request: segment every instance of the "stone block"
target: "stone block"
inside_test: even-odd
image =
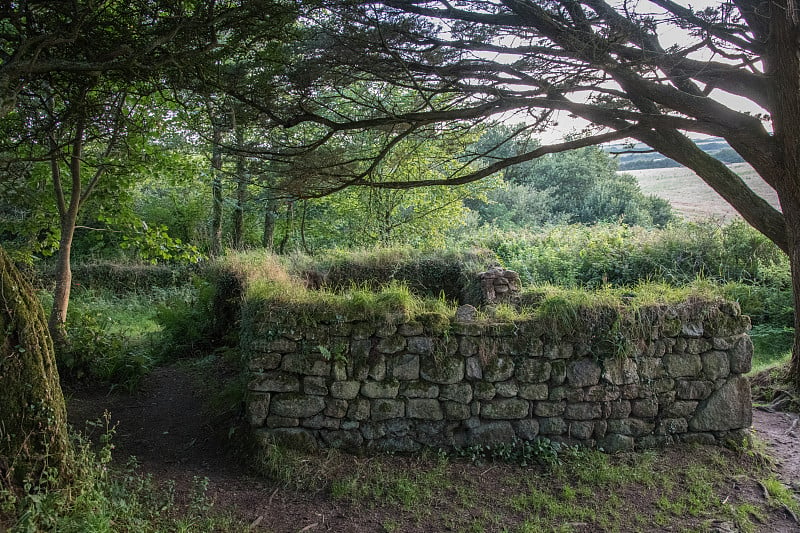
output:
[[[352,324],[351,336],[356,341],[360,341],[369,339],[375,333],[375,329],[373,325],[369,323],[365,322],[358,322]]]
[[[305,419],[301,422],[301,426],[311,429],[325,429],[336,430],[340,429],[341,419],[338,418],[328,417],[322,414],[319,414],[312,417]]]
[[[315,376],[329,376],[331,373],[331,362],[319,358],[322,356],[315,354],[292,353],[284,355],[281,365],[281,369],[288,372],[292,372],[300,374]]]
[[[561,435],[565,433],[567,429],[567,424],[561,417],[552,417],[550,418],[541,418],[539,421],[539,434],[547,436],[552,436]]]
[[[393,354],[401,351],[405,348],[407,343],[406,338],[401,335],[393,335],[380,339],[375,349],[380,353],[385,354]]]
[[[350,450],[354,451],[360,449],[364,442],[364,440],[360,432],[355,430],[340,430],[338,431],[330,431],[322,433],[322,438],[326,445],[332,448]]]
[[[621,395],[621,390],[615,385],[608,384],[604,386],[601,385],[585,388],[583,397],[585,401],[595,402],[608,401],[612,401],[618,399]]]
[[[265,351],[272,352],[288,353],[295,352],[299,345],[295,342],[285,338],[278,338],[274,340],[267,343]]]
[[[370,381],[366,382],[361,385],[361,394],[368,398],[396,398],[398,394],[400,386],[399,382],[394,380],[390,381]]]
[[[593,438],[594,430],[595,421],[573,421],[568,423],[567,434],[568,437],[582,440],[587,440]]]
[[[463,380],[465,363],[463,358],[459,357],[444,357],[437,361],[432,357],[425,357],[421,359],[420,370],[420,377],[432,383],[443,384],[450,384],[457,383]]]
[[[355,398],[358,394],[361,387],[361,383],[357,381],[337,381],[330,384],[330,393],[333,398],[349,400]]]
[[[509,379],[514,373],[514,361],[509,357],[505,357],[497,356],[488,362],[483,369],[483,379],[490,382],[505,381]]]
[[[593,437],[596,439],[600,439],[604,438],[607,432],[607,421],[602,419],[594,421],[594,430]]]
[[[368,338],[366,339],[354,339],[350,344],[350,350],[351,358],[355,361],[367,361],[372,350],[372,341]]]
[[[296,428],[278,428],[274,429],[259,430],[254,433],[255,438],[260,445],[265,447],[273,443],[293,449],[305,451],[311,451],[317,448],[318,444],[312,432],[306,429]]]
[[[570,343],[564,343],[561,342],[557,343],[548,343],[543,345],[542,352],[543,356],[549,359],[568,359],[572,358],[574,351],[574,346]]]
[[[450,401],[444,401],[442,404],[444,408],[444,415],[447,420],[465,420],[471,417],[471,413],[470,406],[462,403]]]
[[[272,352],[274,353],[268,353],[250,358],[248,362],[248,369],[255,372],[273,370],[279,367],[282,358],[282,354]]]
[[[316,376],[307,376],[303,378],[303,390],[304,394],[311,395],[326,396],[328,393],[327,378]]]
[[[713,384],[707,381],[693,380],[677,380],[676,385],[676,399],[681,400],[702,400],[708,397],[711,393],[713,389]]]
[[[691,321],[683,324],[681,328],[681,332],[685,337],[694,338],[698,338],[703,336],[704,332],[704,324],[700,321]]]
[[[550,400],[555,401],[567,400],[569,402],[580,402],[584,400],[584,393],[583,389],[564,386],[550,387],[549,398]]]
[[[604,438],[598,441],[598,447],[608,453],[616,453],[630,451],[634,450],[635,442],[632,436],[624,435],[613,433],[608,433]]]
[[[605,418],[612,419],[623,419],[629,417],[632,410],[632,406],[630,400],[618,400],[616,401],[608,402],[605,407]]]
[[[251,426],[256,427],[263,425],[269,413],[270,397],[270,393],[258,392],[249,392],[247,400],[247,407],[248,419]]]
[[[578,402],[580,403],[570,403],[566,404],[563,416],[567,419],[572,420],[591,420],[599,418],[602,416],[602,407],[600,403]]]
[[[370,418],[370,402],[365,399],[359,398],[350,402],[347,413],[347,418],[356,421],[364,421]]]
[[[511,442],[515,435],[514,430],[511,423],[507,421],[496,421],[482,424],[469,430],[467,439],[470,445],[480,445],[485,446]]]
[[[332,365],[331,375],[334,381],[346,381],[348,378],[347,370],[347,366],[346,362],[342,361],[335,361]]]
[[[524,440],[532,441],[539,435],[539,422],[535,419],[527,419],[514,422],[513,424],[517,437]]]
[[[296,392],[300,390],[300,381],[296,375],[278,371],[274,371],[261,375],[257,375],[249,383],[248,388],[250,391],[265,392]]]
[[[563,384],[566,379],[566,362],[561,360],[557,360],[555,361],[551,361],[551,372],[550,379],[549,383],[554,386],[558,386]]]
[[[603,360],[604,367],[602,377],[607,381],[615,385],[625,385],[635,383],[639,381],[638,367],[635,361],[627,357],[613,357]]]
[[[343,418],[347,414],[348,406],[348,401],[341,399],[328,398],[326,401],[326,407],[324,411],[324,414],[329,417],[338,418]]]
[[[566,404],[562,402],[539,401],[534,404],[534,414],[539,417],[555,417],[560,416],[564,413]]]
[[[519,386],[518,397],[528,400],[548,400],[549,390],[547,383],[527,383]]]
[[[658,415],[659,405],[657,397],[651,397],[644,399],[631,401],[631,413],[634,417],[645,418],[653,418]]]
[[[529,402],[525,400],[509,398],[510,399],[497,399],[481,403],[481,416],[490,419],[519,419],[527,417],[529,412]]]
[[[297,418],[271,415],[266,418],[264,425],[268,428],[299,427],[299,419]]]
[[[649,387],[651,392],[656,394],[665,393],[671,391],[675,389],[675,380],[672,378],[663,377],[663,378],[656,379],[649,383]]]
[[[407,351],[414,354],[420,354],[429,355],[433,354],[434,348],[433,338],[421,336],[407,337]]]
[[[422,323],[415,321],[404,323],[398,326],[398,333],[403,336],[408,337],[418,336],[422,335],[424,331],[424,327]]]
[[[666,354],[663,359],[665,367],[669,376],[674,377],[694,377],[699,376],[702,369],[702,362],[699,354],[673,353],[671,354]]]
[[[525,383],[542,383],[546,382],[550,379],[551,367],[550,362],[527,358],[522,358],[517,360],[515,367],[515,375],[518,381]]]
[[[682,434],[688,432],[688,424],[686,419],[678,417],[679,418],[666,418],[661,420],[656,430],[656,435],[663,435]]]
[[[665,373],[665,369],[661,357],[644,357],[637,360],[637,365],[640,381],[647,381],[663,377]]]
[[[483,377],[483,371],[478,357],[469,357],[465,359],[466,367],[465,371],[466,375],[466,379],[472,381],[477,380],[481,380]]]
[[[392,336],[396,334],[398,329],[397,325],[389,323],[384,323],[379,326],[375,331],[375,336],[381,338],[387,338]]]
[[[419,355],[411,354],[402,354],[388,359],[387,364],[388,372],[389,376],[397,380],[405,381],[418,380],[420,375],[420,360]]]
[[[439,386],[437,385],[421,381],[411,381],[413,382],[403,383],[400,390],[400,395],[409,398],[435,398],[439,396]]]
[[[405,414],[405,406],[402,401],[398,400],[380,398],[372,401],[371,408],[371,419],[374,421],[382,421],[390,419],[403,417]]]
[[[473,390],[473,397],[478,400],[489,400],[493,399],[496,395],[496,390],[494,384],[481,381],[474,383]]]
[[[692,401],[680,400],[674,402],[665,412],[665,416],[672,418],[687,418],[693,415],[699,403],[698,401]]]
[[[734,342],[729,354],[729,367],[731,373],[744,374],[750,371],[753,353],[753,346],[752,341],[748,335],[742,335]]]
[[[634,437],[638,437],[652,433],[654,432],[655,424],[644,420],[633,418],[628,418],[626,419],[613,419],[607,421],[608,427],[608,432],[623,435],[628,435]]]
[[[465,404],[470,402],[473,396],[472,387],[469,383],[459,383],[457,384],[445,385],[441,387],[439,396],[441,400],[449,400]]]
[[[694,415],[689,421],[689,428],[695,432],[722,431],[746,428],[752,426],[752,405],[750,383],[745,377],[736,376],[729,379],[726,383],[698,405]]]
[[[375,381],[383,381],[386,377],[386,356],[382,354],[371,357],[368,366],[367,377]]]
[[[712,342],[708,339],[702,338],[697,339],[687,339],[686,352],[692,354],[700,354],[713,348]]]
[[[325,399],[320,396],[309,396],[293,393],[278,393],[273,395],[271,400],[270,413],[273,415],[294,418],[305,418],[310,417],[319,413],[325,408]]]
[[[704,353],[701,356],[703,367],[703,373],[707,379],[714,380],[725,377],[726,379],[730,372],[728,354],[724,352],[711,350]]]
[[[507,381],[495,383],[495,387],[497,396],[505,398],[509,398],[516,397],[519,391],[519,386],[512,380]]]
[[[409,399],[406,406],[406,415],[410,418],[428,420],[442,420],[444,417],[440,403],[437,399]]]

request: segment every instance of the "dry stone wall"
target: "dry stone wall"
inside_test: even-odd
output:
[[[752,345],[748,336],[749,321],[734,303],[694,303],[652,310],[627,355],[611,355],[606,338],[598,340],[592,331],[557,334],[543,323],[533,321],[493,324],[474,321],[471,313],[456,315],[465,319],[445,326],[439,321],[417,320],[399,323],[343,321],[300,327],[290,316],[264,323],[257,314],[246,319],[242,340],[248,367],[247,415],[257,437],[266,441],[277,439],[301,447],[326,446],[358,451],[415,451],[425,447],[448,448],[544,438],[612,451],[666,445],[678,442],[721,443],[745,438],[752,421],[749,381],[742,375],[750,370]]]

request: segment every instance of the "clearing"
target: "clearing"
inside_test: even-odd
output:
[[[385,456],[366,458],[331,452],[308,456],[278,456],[272,467],[287,481],[280,483],[251,473],[229,451],[226,419],[210,415],[204,407],[208,398],[207,374],[184,364],[155,370],[136,393],[84,391],[73,393],[68,405],[72,423],[78,427],[110,410],[116,427],[116,462],[122,466],[131,454],[138,459],[140,473],[151,475],[158,484],[174,483],[178,501],[188,499],[198,479],[206,479],[211,511],[229,516],[241,531],[308,532],[520,531],[798,531],[791,512],[771,501],[763,481],[777,476],[796,490],[800,475],[798,415],[755,410],[754,429],[759,443],[755,451],[737,452],[710,447],[682,447],[654,452],[610,456],[586,451],[573,452],[557,467],[523,466],[449,458],[433,453],[426,457]]]

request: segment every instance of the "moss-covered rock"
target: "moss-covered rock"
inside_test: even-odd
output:
[[[70,447],[67,432],[66,409],[55,362],[53,347],[42,308],[30,284],[25,281],[0,247],[0,353],[0,455],[0,486],[7,480],[20,488],[26,478],[34,480],[46,468],[52,468],[61,474],[59,482],[68,482],[70,470]]]

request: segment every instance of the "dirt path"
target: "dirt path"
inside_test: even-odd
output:
[[[753,426],[757,434],[767,445],[767,453],[776,460],[778,474],[783,482],[796,490],[800,490],[800,416],[794,413],[772,412],[754,408],[753,417]]]
[[[377,510],[345,504],[338,504],[321,491],[313,494],[284,490],[267,480],[254,476],[229,453],[228,435],[218,433],[228,427],[225,421],[214,421],[203,408],[206,391],[191,372],[179,367],[168,367],[155,370],[135,394],[74,394],[68,399],[70,419],[77,428],[82,428],[86,420],[98,420],[107,409],[118,429],[114,438],[116,457],[120,459],[135,455],[143,472],[152,474],[157,480],[174,480],[179,492],[188,493],[196,477],[208,479],[208,493],[217,508],[229,510],[256,530],[273,532],[320,531],[363,532],[383,530],[381,513]],[[780,477],[788,485],[800,490],[800,423],[796,414],[754,410],[754,428],[760,439],[766,443],[767,453],[776,460]]]

